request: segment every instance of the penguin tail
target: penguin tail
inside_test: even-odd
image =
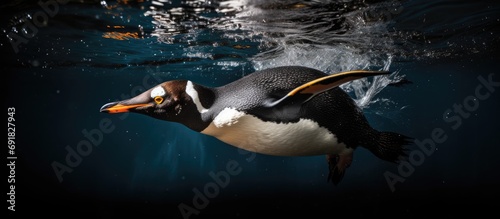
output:
[[[407,157],[406,150],[407,152],[406,145],[410,144],[412,139],[404,135],[392,132],[382,132],[374,131],[371,138],[367,141],[365,141],[363,145],[379,158],[388,161],[396,163],[403,157]],[[329,168],[329,174],[326,181],[330,181],[335,185],[339,184],[343,178],[346,170],[351,164],[353,159],[353,154],[351,151],[350,153],[338,154],[330,154],[326,155],[327,160]]]
[[[392,132],[377,132],[378,136],[378,140],[376,139],[370,143],[372,145],[368,149],[375,155],[380,158],[384,160],[396,163],[403,157],[407,156],[406,152],[407,150],[406,146],[411,143],[411,138],[404,135]]]

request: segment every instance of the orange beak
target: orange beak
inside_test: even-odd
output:
[[[112,102],[104,105],[101,107],[100,112],[111,113],[122,113],[129,112],[131,108],[132,109],[143,107],[148,107],[152,105],[153,104],[148,103],[144,104],[137,104],[125,105],[121,103],[116,102]]]

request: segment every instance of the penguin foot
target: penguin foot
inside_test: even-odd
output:
[[[348,153],[350,154],[339,155],[335,155],[331,154],[327,155],[327,160],[329,167],[329,174],[327,180],[327,181],[331,181],[334,185],[337,185],[342,179],[345,173],[345,170],[351,165],[353,157],[353,153]]]

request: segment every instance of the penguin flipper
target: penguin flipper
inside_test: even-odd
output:
[[[286,102],[294,104],[295,103],[302,103],[306,102],[312,98],[316,95],[334,88],[342,84],[347,82],[365,77],[388,74],[391,72],[385,71],[375,71],[357,70],[352,71],[348,71],[330,75],[313,80],[302,85],[294,89],[282,98],[272,102],[266,104],[267,107],[272,107],[278,105],[279,103]]]
[[[342,179],[344,175],[347,168],[351,165],[352,161],[352,153],[348,153],[350,154],[342,155],[335,155],[329,154],[325,156],[327,156],[327,160],[329,167],[329,174],[327,178],[327,181],[331,181],[334,185],[337,185]]]

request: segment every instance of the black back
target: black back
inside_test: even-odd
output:
[[[281,98],[296,87],[321,77],[327,76],[327,74],[317,70],[309,68],[296,66],[287,66],[263,70],[251,74],[229,84],[214,89],[215,95],[215,101],[210,110],[211,114],[209,116],[213,119],[222,110],[227,107],[231,107],[244,112],[254,115],[262,120],[283,123],[297,122],[300,118],[309,119],[318,122],[319,125],[326,128],[336,135],[339,140],[352,148],[361,142],[368,141],[363,136],[369,137],[374,130],[369,125],[361,111],[349,95],[339,88],[334,88],[323,93],[319,94],[304,104],[290,104],[273,107],[265,107],[263,103],[269,103]]]

